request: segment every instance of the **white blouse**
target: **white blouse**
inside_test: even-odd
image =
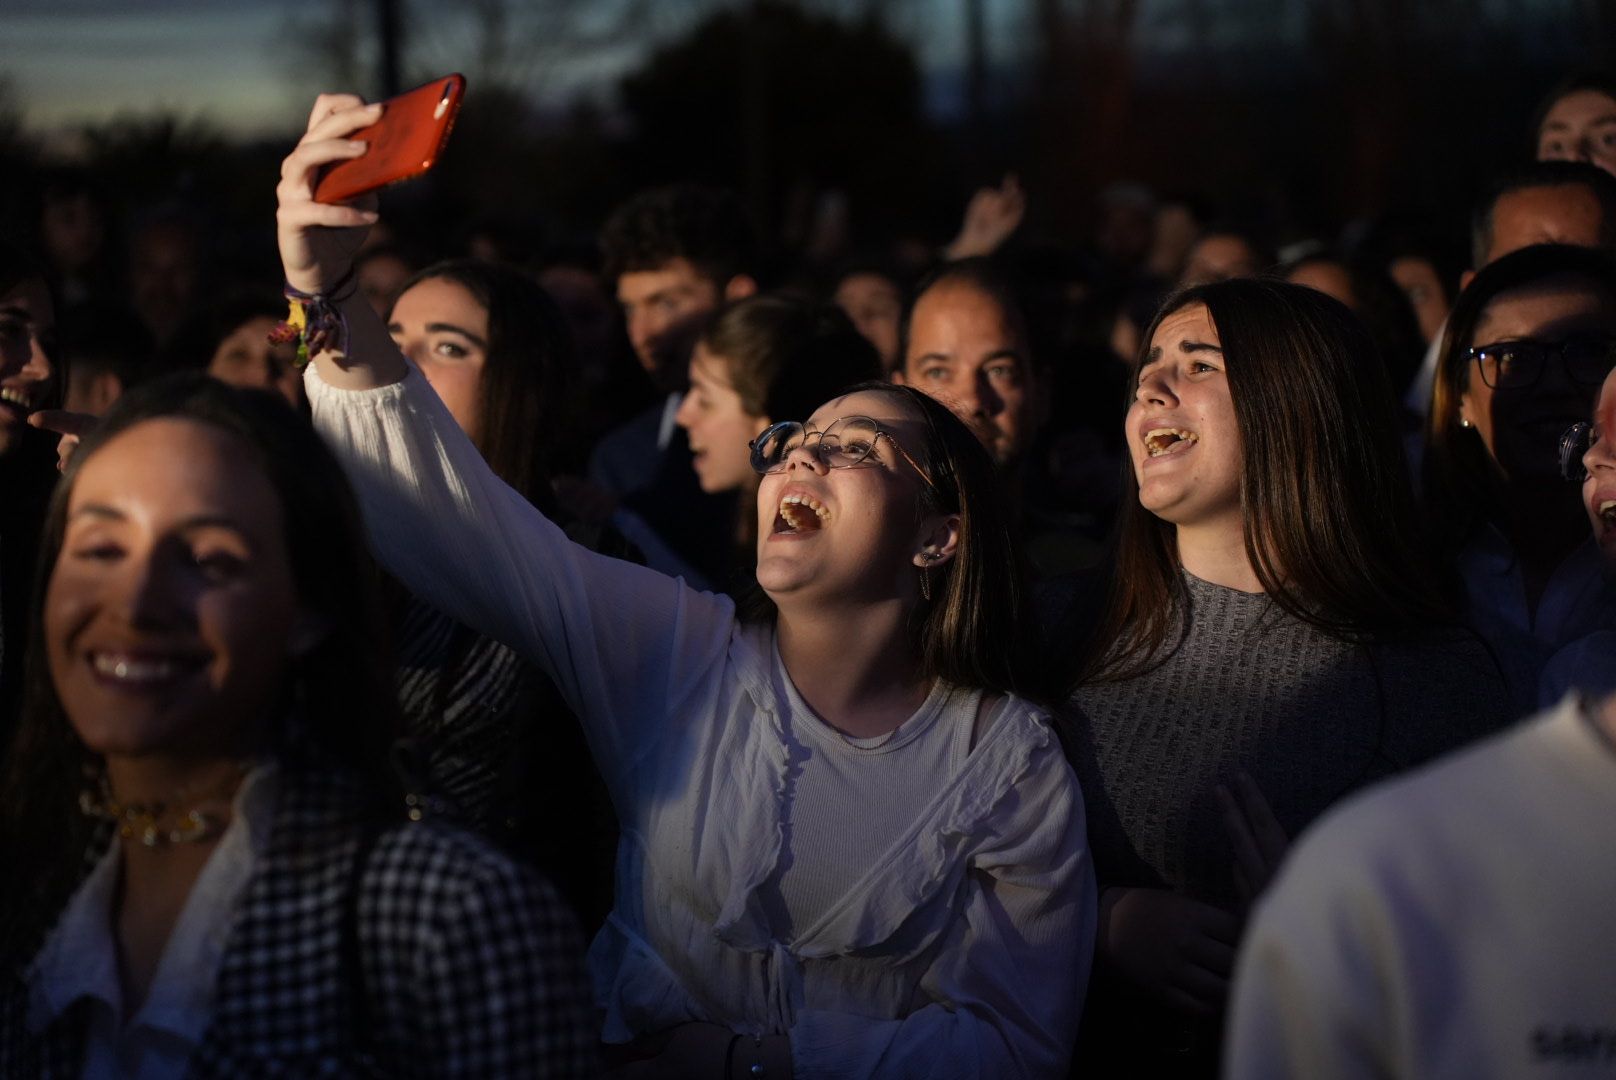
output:
[[[621,819],[616,906],[589,951],[607,1042],[619,1043],[687,1021],[713,1021],[743,1033],[789,1033],[797,1076],[972,1077],[1063,1076],[1075,1036],[1095,933],[1095,904],[1080,792],[1045,716],[1024,701],[1008,698],[969,753],[928,757],[903,814],[880,814],[889,839],[875,859],[839,866],[834,888],[794,889],[786,872],[805,843],[790,823],[824,803],[794,804],[799,778],[812,769],[821,792],[844,790],[817,774],[840,755],[832,747],[804,755],[802,732],[817,724],[778,664],[771,627],[740,625],[729,599],[580,547],[494,476],[415,368],[399,383],[369,391],[342,391],[326,384],[311,365],[305,378],[316,423],[357,487],[372,539],[383,561],[411,590],[450,615],[541,663],[579,716]],[[906,725],[956,732],[975,723],[978,695],[936,693]],[[854,792],[862,806],[890,805],[872,792]],[[921,753],[928,740],[916,737],[893,754]],[[781,898],[792,911],[789,930],[778,924]]]
[[[120,1076],[129,1080],[164,1080],[181,1075],[213,1017],[216,977],[237,906],[268,843],[279,788],[277,767],[272,762],[255,768],[243,781],[233,800],[233,816],[198,877],[165,944],[140,1010],[126,1021],[112,911],[121,869],[121,845],[115,840],[76,891],[36,959],[31,984],[30,1026],[40,1030],[80,999],[89,998],[90,1006],[82,1076],[89,1080]]]

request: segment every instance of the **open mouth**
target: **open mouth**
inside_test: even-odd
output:
[[[1616,528],[1616,500],[1602,500],[1597,507],[1598,516],[1607,530]]]
[[[1157,428],[1146,432],[1143,441],[1149,455],[1153,458],[1180,452],[1195,444],[1199,438],[1197,434],[1186,429],[1170,428]]]
[[[774,524],[773,534],[817,532],[830,518],[829,510],[810,496],[799,494],[790,494],[781,499]]]

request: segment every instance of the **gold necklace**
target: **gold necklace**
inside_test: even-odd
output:
[[[249,769],[250,762],[234,762],[230,773],[221,780],[182,787],[168,799],[144,803],[122,801],[113,796],[107,774],[101,769],[93,790],[87,786],[80,794],[79,806],[83,815],[112,823],[121,839],[137,841],[147,848],[158,848],[180,843],[192,843],[212,839],[223,831],[226,815],[211,806],[223,800],[227,801]]]

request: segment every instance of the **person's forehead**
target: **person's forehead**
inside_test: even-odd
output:
[[[1598,89],[1584,89],[1567,94],[1555,101],[1545,116],[1543,126],[1544,130],[1559,126],[1568,126],[1574,123],[1602,122],[1608,120],[1616,123],[1616,99]]]
[[[653,269],[627,271],[618,276],[617,293],[620,300],[628,301],[672,290],[702,291],[717,290],[718,284],[704,275],[688,259],[676,257]]]
[[[1580,183],[1523,187],[1499,198],[1493,210],[1493,226],[1496,237],[1531,232],[1547,236],[1568,237],[1570,242],[1591,246],[1597,242],[1601,214],[1598,199],[1587,185]],[[1509,252],[1496,250],[1494,258]]]
[[[1020,346],[1007,313],[995,297],[974,285],[964,282],[944,282],[926,291],[915,304],[910,318],[908,360],[929,354],[952,355],[956,348],[972,351],[986,350],[993,353],[1018,350]],[[971,355],[965,359],[980,360],[980,356]]]
[[[89,502],[128,504],[138,502],[173,518],[223,514],[250,532],[278,528],[280,503],[272,484],[240,439],[213,425],[187,418],[161,417],[139,422],[111,439],[84,462],[74,482],[69,512]]]
[[[816,409],[807,422],[807,427],[814,430],[822,430],[837,419],[853,416],[867,417],[885,426],[902,426],[917,423],[918,419],[897,395],[874,391],[862,391],[833,399]]]
[[[704,341],[697,341],[692,350],[690,364],[690,375],[693,381],[713,382],[728,385],[731,377],[730,364],[728,359],[711,351]]]
[[[1152,337],[1151,343],[1153,347],[1165,347],[1187,339],[1193,339],[1201,343],[1218,344],[1218,336],[1208,308],[1203,304],[1196,303],[1185,306],[1163,317]]]
[[[1572,275],[1532,283],[1501,292],[1488,302],[1476,324],[1477,343],[1495,334],[1523,335],[1540,332],[1553,335],[1557,323],[1573,319],[1582,324],[1590,317],[1616,320],[1616,298],[1590,281]]]
[[[452,279],[437,277],[422,280],[403,292],[395,303],[391,314],[394,321],[403,319],[428,323],[449,323],[474,332],[487,333],[488,309],[464,286]]]

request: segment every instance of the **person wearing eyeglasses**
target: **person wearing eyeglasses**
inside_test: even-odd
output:
[[[989,453],[948,409],[912,389],[869,383],[758,440],[758,583],[767,603],[743,617],[729,599],[575,546],[534,507],[500,483],[361,298],[336,302],[346,348],[317,356],[306,379],[316,424],[356,482],[380,559],[413,591],[545,667],[581,721],[621,820],[615,906],[589,953],[608,1056],[622,1074],[733,1077],[1060,1077],[1067,1068],[1092,949],[1095,910],[1080,791],[1044,712],[1022,694],[1035,687],[1022,588]],[[291,286],[315,295],[341,282],[374,212],[311,201],[319,168],[362,151],[345,137],[378,115],[352,96],[321,96],[281,175],[278,219],[282,261]]]
[[[1544,664],[1562,647],[1596,630],[1616,628],[1616,590],[1605,582],[1596,545],[1591,541],[1576,487],[1562,479],[1557,449],[1563,432],[1592,414],[1596,392],[1616,363],[1616,260],[1602,251],[1566,245],[1536,245],[1507,255],[1479,271],[1462,293],[1450,317],[1427,425],[1424,498],[1434,539],[1462,576],[1470,621],[1493,650],[1506,676],[1517,716],[1538,706]]]

